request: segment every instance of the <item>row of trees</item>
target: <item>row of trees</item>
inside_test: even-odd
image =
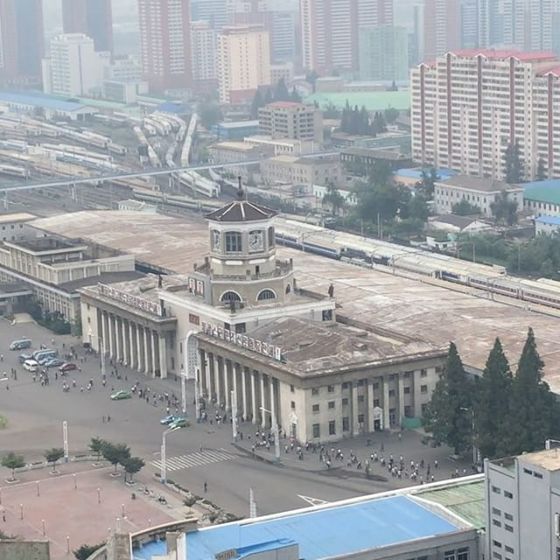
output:
[[[357,105],[352,109],[347,101],[345,107],[342,112],[340,130],[345,133],[356,135],[364,135],[375,136],[380,133],[386,132],[387,128],[386,119],[383,112],[375,112],[372,118],[364,105],[360,110]]]
[[[15,480],[15,469],[22,468],[26,465],[25,456],[17,454],[13,452],[9,452],[1,458],[1,464],[2,466],[11,470],[11,481]],[[64,456],[64,450],[61,448],[53,448],[45,451],[44,456],[46,460],[52,467],[52,472],[56,473],[56,465]]]
[[[98,437],[93,437],[90,442],[89,448],[97,457],[98,462],[101,457],[114,466],[114,475],[118,474],[118,466],[121,465],[124,471],[124,481],[127,482],[127,475],[130,475],[130,481],[133,481],[133,475],[137,473],[144,467],[145,463],[141,458],[131,456],[130,448],[126,444],[118,443],[116,444]]]
[[[251,106],[251,114],[252,118],[257,119],[259,109],[272,102],[285,101],[301,102],[302,99],[294,86],[291,91],[289,91],[283,78],[281,78],[274,87],[262,88],[258,88],[253,98]]]
[[[543,379],[543,363],[538,352],[533,330],[530,329],[514,376],[498,338],[488,357],[483,374],[480,378],[472,379],[467,375],[455,344],[450,345],[447,362],[442,375],[436,386],[424,418],[426,430],[431,431],[435,440],[453,447],[456,454],[465,454],[474,444],[479,450],[481,457],[491,459],[534,451],[543,448],[546,440],[558,438],[560,434],[560,405]]]

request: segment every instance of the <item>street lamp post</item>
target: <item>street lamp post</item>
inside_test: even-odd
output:
[[[93,335],[91,329],[88,334],[90,341],[91,346],[91,341],[93,337],[97,338],[99,342],[99,351],[100,355],[101,373],[103,378],[107,377],[106,376],[105,352],[104,341],[102,337],[98,335]]]
[[[261,406],[260,409],[263,412],[271,414],[272,427],[274,431],[275,447],[275,457],[277,461],[280,461],[280,452],[279,431],[279,427],[277,423],[276,416],[275,412],[273,412]]]
[[[161,456],[161,467],[160,480],[162,484],[166,484],[167,480],[166,475],[166,436],[172,432],[176,431],[180,429],[179,427],[173,427],[175,428],[170,428],[164,431],[162,435]]]
[[[184,369],[181,369],[180,375],[181,377],[181,392],[182,410],[184,416],[186,413],[187,402],[186,401],[186,373]]]

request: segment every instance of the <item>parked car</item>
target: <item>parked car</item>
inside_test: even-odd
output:
[[[47,368],[55,367],[59,367],[65,364],[64,360],[57,358],[49,358],[51,359],[47,359],[43,365]]]
[[[168,415],[160,420],[160,424],[164,425],[168,425],[175,421],[178,417],[177,417],[173,415]]]
[[[23,353],[18,356],[18,361],[22,364],[24,364],[26,360],[34,359],[32,353]]]
[[[70,371],[73,371],[78,369],[78,367],[75,363],[67,362],[68,363],[64,363],[59,367],[59,371],[62,373],[66,373]]]
[[[120,390],[110,395],[111,400],[122,400],[129,399],[133,396],[132,395],[130,391],[122,390]]]
[[[23,365],[24,369],[33,373],[35,373],[37,370],[39,366],[38,362],[32,359],[28,359],[24,361]]]

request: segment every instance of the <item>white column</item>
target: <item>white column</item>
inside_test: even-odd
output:
[[[155,339],[157,335],[155,335],[153,331],[149,328],[149,336],[151,340],[151,348],[152,354],[151,352],[152,360],[152,377],[156,377],[156,370],[158,369],[157,356],[158,356],[157,352]]]
[[[413,396],[414,400],[413,404],[414,408],[414,415],[417,419],[422,417],[422,410],[421,383],[422,385],[421,376],[421,370],[415,370],[413,374]]]
[[[225,406],[226,410],[231,410],[231,400],[230,377],[230,370],[231,362],[224,358],[223,361],[224,386],[225,390]]]
[[[209,354],[203,351],[202,351],[201,358],[201,362],[203,369],[204,367],[206,382],[206,396],[208,401],[210,401],[212,396],[211,373],[210,371]]]
[[[108,317],[108,324],[109,338],[107,346],[109,353],[110,358],[115,359],[114,332],[114,317],[109,314]]]
[[[389,397],[389,380],[388,376],[384,376],[383,379],[383,429],[388,430],[391,428],[390,423],[389,408],[390,410]]]
[[[400,427],[402,423],[404,416],[404,380],[401,373],[398,373],[396,379],[397,377],[397,384],[398,406],[398,416],[397,421]]]
[[[160,366],[161,378],[167,378],[168,373],[167,368],[167,361],[166,340],[165,335],[159,333],[159,360]]]
[[[129,320],[129,345],[130,353],[129,366],[132,368],[136,367],[137,352],[136,352],[134,347],[135,341],[134,333],[133,328],[133,322]]]
[[[265,374],[260,371],[260,382],[261,402],[261,406],[266,409],[266,404],[265,383],[265,378],[264,380]],[[267,413],[263,411],[259,411],[261,412],[261,427],[264,428],[266,427],[266,418]]]
[[[103,345],[106,349],[107,343],[107,338],[106,340],[107,331],[105,323],[105,318],[106,312],[102,311],[101,310],[100,332],[99,330],[98,334],[103,342]],[[97,342],[97,349],[99,353],[100,355],[102,347],[101,343],[98,339]]]
[[[269,376],[270,399],[270,404],[271,418],[276,420],[276,422],[280,427],[280,420],[277,415],[276,406],[275,392],[274,383],[274,378],[271,376]],[[272,427],[274,430],[274,425]],[[271,421],[274,422],[274,420]]]
[[[359,435],[360,429],[358,419],[358,387],[356,383],[351,383],[352,401],[352,434],[355,436]]]
[[[144,366],[144,373],[148,375],[151,370],[150,361],[150,342],[148,338],[148,329],[142,327],[143,331],[144,345],[144,357],[145,361]]]
[[[115,352],[116,356],[116,360],[119,361],[122,359],[121,346],[121,322],[119,318],[115,316],[115,324],[116,346],[116,350]]]
[[[214,354],[214,372],[216,392],[217,405],[220,406],[222,402],[221,379],[220,370],[219,358]]]
[[[141,335],[141,331],[142,327],[138,323],[135,325],[136,329],[136,333],[137,353],[137,371],[142,372],[144,368],[144,349],[142,344],[143,342],[143,338]]]
[[[367,379],[367,392],[368,390],[367,400],[368,414],[367,412],[368,431],[371,432],[375,431],[374,414],[374,392],[373,383],[374,383],[373,379]]]
[[[240,370],[241,377],[242,393],[242,403],[243,417],[243,421],[246,421],[248,417],[247,402],[247,396],[246,377],[248,373],[247,369],[242,365],[238,363]]]
[[[257,413],[258,409],[257,400],[256,385],[256,381],[257,371],[249,371],[251,382],[251,396],[252,404],[251,402],[252,419],[252,423],[255,424],[257,423]]]
[[[236,400],[237,404],[237,413],[240,417],[239,410],[240,402],[238,388],[238,382],[237,380],[238,370],[237,366],[239,365],[232,361],[231,363],[232,379],[232,390],[235,395]],[[232,405],[233,408],[233,402]]]

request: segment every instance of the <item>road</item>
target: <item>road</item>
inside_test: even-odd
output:
[[[62,447],[62,422],[67,420],[68,426],[70,455],[86,451],[91,437],[98,436],[116,442],[123,442],[131,447],[133,455],[142,456],[146,462],[145,472],[159,473],[160,450],[163,428],[158,421],[166,414],[165,405],[159,401],[157,407],[136,396],[129,400],[113,401],[109,398],[111,391],[130,387],[137,381],[153,395],[166,393],[180,397],[180,384],[173,380],[155,380],[119,367],[120,380],[109,375],[106,388],[101,387],[100,365],[97,357],[90,355],[80,365],[83,370],[67,378],[76,380],[77,387],[64,394],[61,387],[62,379],[55,380],[53,371],[50,384],[43,386],[21,367],[17,360],[18,352],[8,351],[9,341],[26,336],[33,338],[35,348],[42,343],[51,347],[52,334],[33,324],[10,325],[6,320],[0,320],[0,351],[3,355],[0,371],[10,375],[11,368],[17,368],[17,380],[10,379],[0,383],[0,413],[8,419],[9,427],[0,432],[0,452],[13,451],[24,454],[27,461],[41,459],[44,451],[52,447]],[[248,516],[249,489],[253,489],[259,513],[264,514],[307,506],[315,501],[333,501],[402,486],[411,482],[394,479],[381,469],[377,469],[375,480],[367,480],[362,472],[348,470],[341,464],[329,471],[314,454],[308,453],[303,462],[296,461],[293,453],[284,457],[281,466],[252,457],[249,437],[254,437],[255,427],[250,424],[241,424],[240,429],[245,435],[244,448],[232,445],[232,431],[229,423],[220,426],[193,422],[192,426],[172,433],[167,438],[167,478],[202,496],[205,481],[208,488],[207,497],[227,511],[242,516]],[[382,435],[386,457],[394,447],[395,458],[401,455],[432,461],[436,456],[443,468],[448,451],[428,449],[421,445],[417,434],[407,434],[401,443],[395,435]],[[367,457],[374,448],[365,448],[365,442],[348,440],[338,445],[346,452],[354,446],[355,453]],[[55,337],[55,347],[62,351],[62,345],[79,347],[79,340],[69,337]],[[188,387],[188,416],[194,417],[192,387]],[[94,381],[94,390],[82,392],[91,377]],[[457,465],[449,464],[446,472],[450,473]],[[103,421],[106,416],[112,417],[109,423]],[[113,368],[107,363],[108,374]],[[80,356],[86,356],[80,347]]]

